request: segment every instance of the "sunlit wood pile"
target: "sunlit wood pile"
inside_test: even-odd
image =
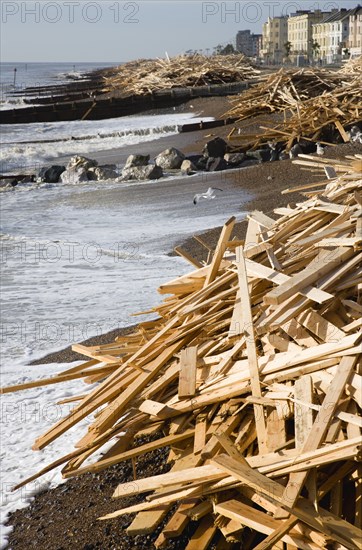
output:
[[[355,76],[343,81],[340,74],[329,77],[324,76],[323,80],[317,73],[307,71],[297,73],[297,79],[282,72],[277,76],[273,74],[267,82],[258,84],[251,89],[233,100],[235,106],[224,116],[236,118],[240,121],[264,112],[278,112],[282,113],[283,120],[274,127],[260,125],[261,133],[255,136],[238,135],[236,126],[228,136],[235,146],[248,148],[252,146],[256,148],[271,141],[286,143],[288,152],[294,142],[303,139],[315,142],[321,141],[327,144],[332,144],[327,135],[335,132],[339,133],[343,142],[349,142],[350,138],[346,130],[353,124],[362,122],[362,81],[361,76]]]
[[[343,74],[351,74],[362,73],[362,54],[361,56],[354,58],[351,59],[342,67],[341,72]]]
[[[288,108],[292,108],[301,103],[311,98],[319,96],[325,92],[329,92],[337,87],[341,80],[341,76],[337,74],[326,71],[319,71],[311,69],[289,70],[283,68],[278,71],[271,74],[263,78],[262,81],[251,87],[251,89],[234,98],[231,98],[232,108],[228,111],[227,116],[241,120],[252,117],[263,113],[282,112]]]
[[[258,77],[260,72],[252,66],[249,60],[243,54],[205,56],[198,54],[192,55],[182,55],[170,58],[133,61],[120,66],[104,79],[105,83],[104,91],[109,92],[118,90],[126,96],[131,95],[140,95],[149,94],[156,91],[182,87],[192,87],[239,82]]]
[[[362,548],[361,420],[362,394],[361,330],[362,193],[362,154],[335,160],[302,155],[297,161],[303,169],[317,171],[320,181],[298,188],[307,198],[296,206],[275,209],[275,220],[259,211],[251,212],[244,242],[233,239],[234,217],[226,222],[209,265],[202,265],[185,253],[195,270],[161,286],[159,292],[166,297],[156,309],[157,319],[141,323],[131,335],[119,337],[113,344],[90,347],[75,344],[74,349],[88,357],[87,361],[54,377],[1,389],[4,393],[82,378],[86,384],[98,382],[88,393],[83,383],[73,409],[36,440],[34,450],[43,449],[89,415],[94,415],[85,434],[73,450],[30,479],[61,465],[66,478],[103,469],[128,460],[133,462],[134,481],[118,486],[114,493],[114,513],[99,519],[103,520],[137,512],[128,529],[129,534],[149,533],[170,514],[154,546],[167,549],[168,541],[190,528],[190,540],[186,550],[205,550],[213,541],[220,550],[235,541],[254,549],[280,548],[280,542],[306,550]],[[137,457],[164,446],[169,449],[170,472],[142,479],[137,478]],[[141,504],[122,506],[122,497],[146,494]],[[111,440],[114,444],[99,460],[91,456]],[[139,443],[138,435],[152,435],[151,442]],[[325,167],[331,179],[325,180]]]

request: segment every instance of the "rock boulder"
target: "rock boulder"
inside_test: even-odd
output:
[[[164,170],[172,169],[180,169],[183,161],[185,160],[185,155],[180,151],[174,148],[169,148],[158,155],[155,159],[155,164],[160,167]]]
[[[207,158],[220,158],[224,156],[227,150],[227,143],[222,138],[218,137],[217,137],[205,144],[203,151],[203,155]]]
[[[87,182],[88,180],[87,172],[83,167],[77,168],[77,167],[73,167],[73,168],[68,169],[61,174],[60,179],[61,183],[72,184]]]
[[[153,180],[161,178],[163,175],[163,171],[160,166],[152,165],[145,166],[139,166],[127,168],[122,169],[122,175],[116,181],[125,181],[136,180],[140,181],[145,180]]]
[[[150,159],[150,155],[146,155],[137,154],[133,155],[130,155],[127,159],[126,163],[124,167],[125,169],[138,166],[144,166],[148,165]]]
[[[98,166],[98,162],[96,161],[83,156],[76,155],[70,159],[66,168],[69,170],[75,168],[82,168],[85,170],[87,170],[92,167]]]
[[[37,182],[40,183],[58,183],[61,175],[66,169],[65,166],[53,165],[53,166],[41,168],[38,174],[37,178]]]
[[[88,179],[92,181],[97,181],[112,180],[117,178],[118,174],[116,170],[116,165],[102,165],[104,166],[91,167],[87,172]]]

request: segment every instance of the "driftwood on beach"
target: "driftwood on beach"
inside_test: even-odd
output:
[[[156,91],[178,88],[184,88],[241,82],[258,77],[260,72],[251,65],[250,60],[241,54],[225,55],[215,55],[210,57],[198,54],[184,55],[163,59],[139,60],[126,63],[111,71],[110,75],[105,77],[105,84],[104,91],[108,92],[117,90],[125,96],[150,94]]]
[[[117,487],[114,494],[115,511],[100,520],[137,512],[127,531],[131,534],[149,533],[173,510],[154,546],[166,549],[169,539],[179,536],[193,521],[197,523],[186,550],[205,550],[213,541],[220,550],[236,540],[245,547],[260,550],[279,547],[280,541],[304,550],[362,548],[361,421],[362,394],[361,343],[362,154],[335,160],[303,155],[295,162],[319,175],[318,182],[300,187],[307,200],[293,207],[275,209],[276,220],[260,212],[251,212],[245,241],[233,240],[234,217],[226,222],[210,262],[204,266],[187,256],[197,270],[159,287],[166,299],[152,311],[158,315],[156,320],[140,323],[132,334],[117,338],[113,344],[89,347],[75,344],[74,348],[89,360],[54,377],[1,389],[4,393],[82,378],[86,383],[99,384],[87,394],[72,398],[75,408],[35,441],[34,449],[43,449],[91,413],[96,416],[76,448],[19,486],[60,465],[65,478],[98,471],[126,460],[133,463],[135,480]],[[142,479],[137,479],[137,458],[159,447],[169,447],[170,472]],[[122,508],[122,496],[147,494],[141,503]],[[111,440],[114,444],[98,461],[88,463],[94,453]],[[326,182],[324,174],[326,166],[334,169],[334,177]],[[140,445],[138,436],[151,435],[154,440]]]
[[[343,142],[349,142],[349,137],[345,128],[356,123],[360,123],[362,116],[362,72],[351,73],[348,77],[340,72],[334,73],[311,70],[303,70],[299,71],[282,69],[277,73],[273,74],[232,100],[233,106],[224,116],[236,119],[241,121],[262,113],[271,113],[278,112],[283,114],[283,122],[273,128],[261,126],[262,132],[256,136],[238,135],[236,126],[229,135],[229,139],[238,147],[250,146],[252,140],[255,148],[270,141],[286,143],[288,151],[296,141],[304,140],[317,141],[323,139],[323,132],[331,133],[335,130],[339,133]]]

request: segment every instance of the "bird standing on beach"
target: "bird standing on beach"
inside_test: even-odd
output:
[[[324,148],[322,146],[320,142],[316,142],[316,147],[317,147],[316,151],[317,155],[322,156],[325,154]]]
[[[211,188],[211,187],[206,191],[208,192],[197,194],[195,195],[193,201],[194,205],[196,205],[199,201],[201,199],[205,199],[209,200],[214,199],[216,198],[215,191],[224,191],[218,188]]]

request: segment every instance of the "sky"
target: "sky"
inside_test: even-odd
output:
[[[165,51],[171,56],[183,53],[190,49],[211,53],[216,45],[234,42],[237,30],[248,29],[261,34],[263,23],[269,16],[292,13],[299,9],[319,9],[326,11],[335,8],[354,8],[359,2],[347,0],[339,1],[317,0],[275,1],[251,0],[233,1],[165,0],[161,1],[147,0],[128,1],[110,0],[36,0],[32,1],[16,0],[0,0],[1,18],[0,61],[5,62],[103,62],[116,63],[139,58],[165,57]]]

